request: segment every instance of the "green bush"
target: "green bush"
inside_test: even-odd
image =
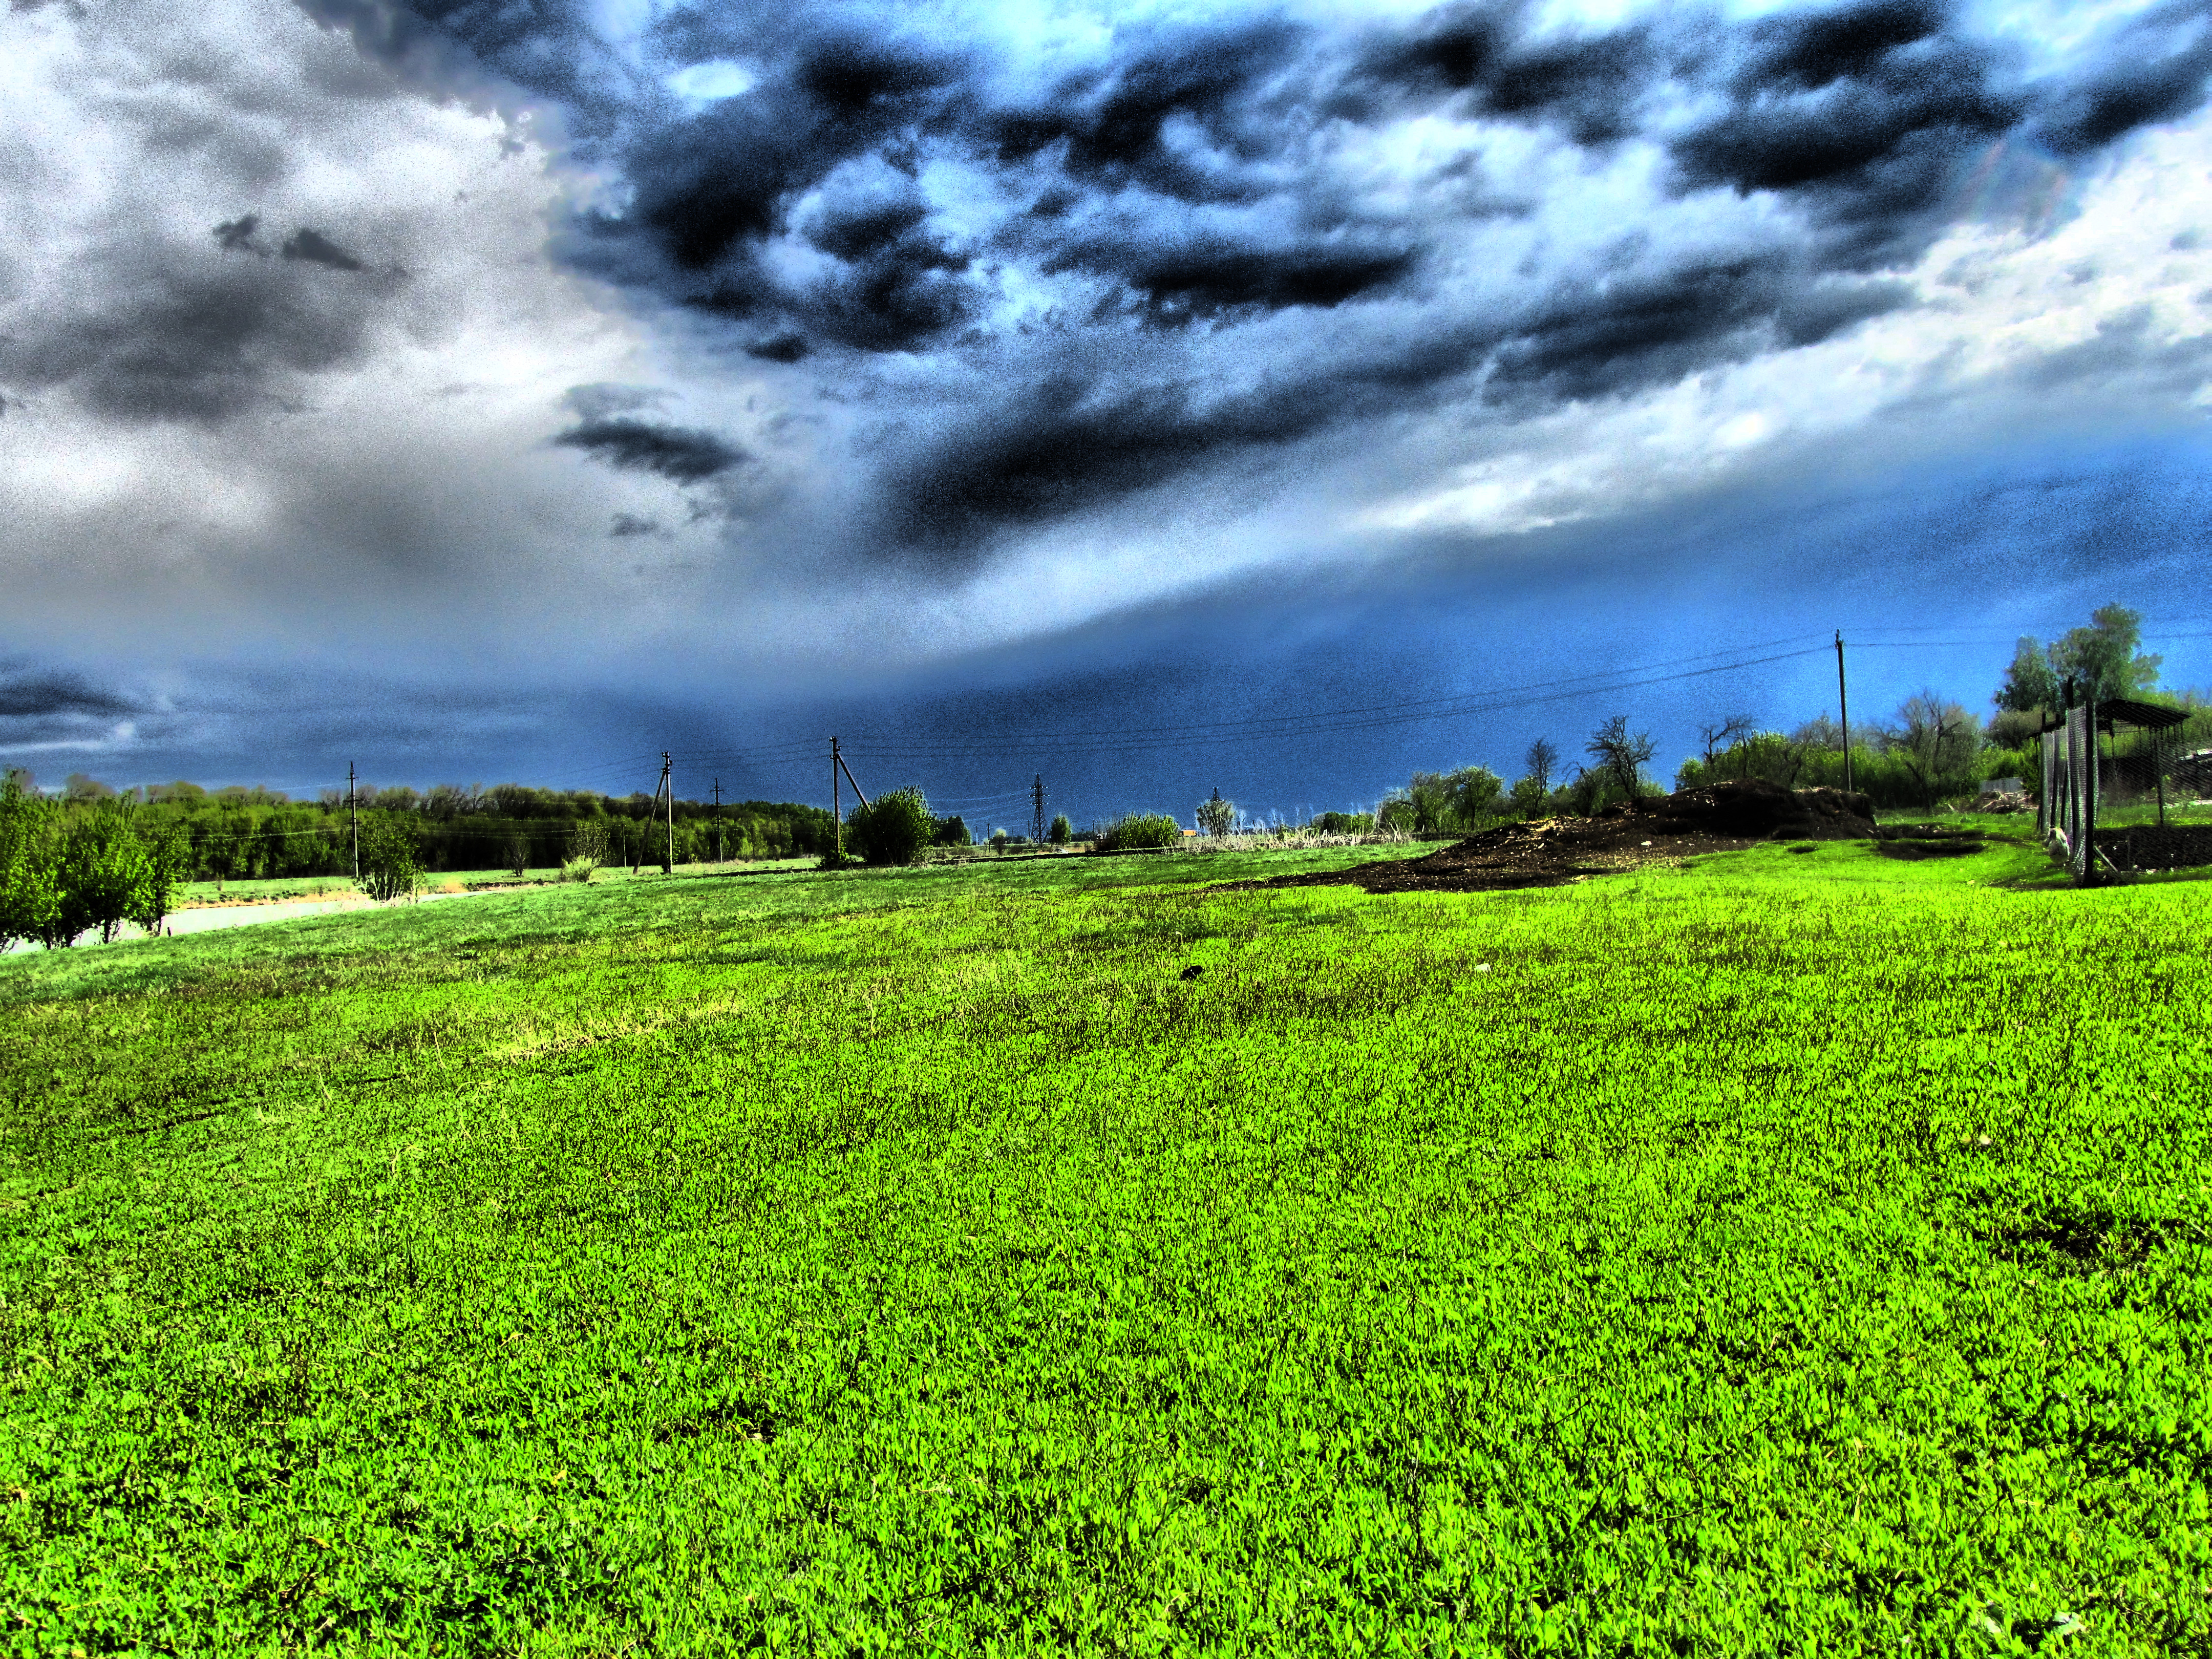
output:
[[[1113,852],[1161,848],[1180,845],[1183,838],[1181,827],[1174,817],[1162,814],[1133,814],[1123,817],[1107,826],[1098,840],[1099,850]]]
[[[938,826],[921,787],[909,786],[878,795],[872,802],[854,807],[848,817],[848,843],[866,863],[874,866],[912,864],[921,849],[933,842]]]
[[[1050,843],[1057,847],[1064,847],[1072,841],[1073,831],[1070,820],[1063,814],[1055,817],[1049,828],[1048,837]]]
[[[385,902],[411,896],[422,886],[419,835],[412,817],[380,812],[363,817],[361,830],[359,889],[375,901]]]
[[[597,866],[596,861],[587,857],[578,857],[564,860],[560,868],[559,879],[563,882],[582,884],[589,882]]]
[[[971,836],[962,817],[956,814],[937,821],[932,842],[936,846],[964,848],[971,844]]]

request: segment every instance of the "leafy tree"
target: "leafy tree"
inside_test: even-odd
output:
[[[1052,845],[1063,847],[1068,845],[1073,838],[1073,825],[1065,814],[1055,816],[1050,826],[1048,838]]]
[[[1237,811],[1234,802],[1223,799],[1217,787],[1207,800],[1200,804],[1196,812],[1198,828],[1202,835],[1217,839],[1226,836],[1235,823]]]
[[[88,802],[112,799],[117,793],[110,785],[82,773],[72,773],[64,780],[64,798],[72,802]]]
[[[961,816],[956,814],[937,821],[932,840],[933,845],[951,847],[965,847],[971,844],[971,836]]]
[[[2083,684],[2084,693],[2093,683],[2099,698],[2130,698],[2154,686],[2162,658],[2136,654],[2141,635],[2141,614],[2115,605],[2092,611],[2092,626],[2072,629],[2053,644],[2050,650],[2051,665],[2058,675],[2075,675]]]
[[[53,851],[55,807],[27,787],[30,774],[10,769],[0,781],[0,951],[22,940],[44,940],[57,931],[59,907],[59,892]]]
[[[1641,768],[1651,759],[1656,746],[1648,732],[1629,733],[1626,715],[1614,715],[1597,729],[1584,747],[1597,763],[1595,769],[1626,799],[1632,800],[1640,793]]]
[[[2052,666],[2050,655],[2033,636],[2021,636],[2017,642],[2014,656],[1992,702],[1999,710],[2021,714],[2057,712],[2061,703],[2057,675]]]
[[[911,865],[922,848],[932,843],[938,824],[920,787],[909,786],[883,793],[865,806],[856,805],[848,817],[855,850],[872,866]]]
[[[360,841],[361,858],[360,888],[371,898],[381,903],[411,896],[422,886],[420,832],[407,816],[380,811],[362,819]]]

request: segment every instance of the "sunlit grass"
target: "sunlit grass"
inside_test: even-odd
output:
[[[2203,885],[2042,891],[2037,853],[1996,842],[1975,855],[1910,861],[1845,845],[1770,848],[1547,892],[1370,897],[1347,887],[1215,892],[1190,880],[1340,866],[1351,854],[1028,863],[964,871],[643,881],[559,889],[0,963],[5,1144],[0,1613],[26,1651],[345,1648],[464,1651],[1357,1651],[2000,1650],[2050,1638],[2081,1653],[2183,1651],[2212,1639],[2212,1387],[2205,1370],[2208,1043]]]

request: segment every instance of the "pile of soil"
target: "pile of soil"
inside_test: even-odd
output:
[[[1826,788],[1792,791],[1765,781],[1725,782],[1612,808],[1595,818],[1564,818],[1503,826],[1418,859],[1384,861],[1340,872],[1234,884],[1242,888],[1354,884],[1370,892],[1501,890],[1558,885],[1594,876],[1774,841],[1804,842],[1877,837],[1869,797]]]

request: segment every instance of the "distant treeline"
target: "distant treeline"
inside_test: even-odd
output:
[[[356,803],[365,834],[377,819],[402,820],[416,832],[422,868],[431,872],[556,866],[574,854],[580,834],[612,864],[659,864],[670,842],[665,812],[642,791],[624,797],[507,784],[487,789],[441,786],[423,793],[407,787],[358,787]],[[316,802],[295,801],[279,792],[237,787],[211,791],[185,781],[122,792],[79,775],[70,777],[57,802],[64,814],[92,811],[102,801],[132,801],[147,832],[177,845],[187,879],[239,880],[350,873],[352,865],[350,817],[343,789],[326,790]],[[713,803],[678,799],[673,808],[674,862],[818,855],[834,844],[836,824],[828,809],[799,804],[757,801]]]

